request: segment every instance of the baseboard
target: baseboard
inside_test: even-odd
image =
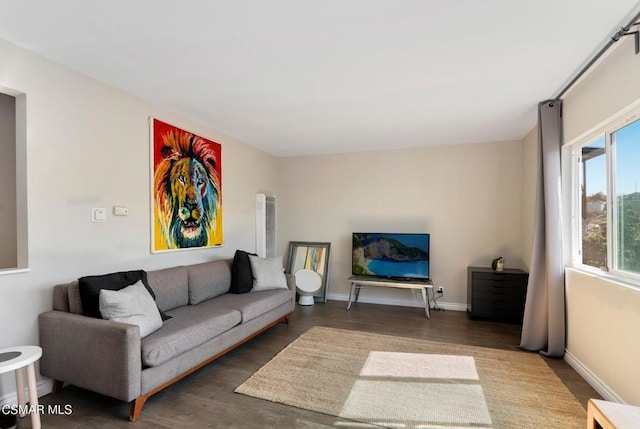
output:
[[[37,386],[38,398],[51,393],[53,388],[53,380],[49,379],[41,380],[35,385]],[[0,406],[5,405],[14,405],[18,403],[17,395],[17,391],[15,391],[0,397]],[[25,398],[28,403],[28,397],[29,399],[26,383],[25,384]]]
[[[422,302],[412,296],[408,296],[407,298],[385,297],[367,296],[360,295],[358,302],[374,304],[391,305],[407,307],[423,307]],[[467,311],[467,305],[462,303],[444,302],[437,300],[437,306],[441,309],[455,311]],[[326,297],[330,300],[343,301],[347,302],[349,299],[349,294],[337,293],[329,293]],[[431,307],[433,308],[433,303]]]
[[[442,302],[441,302],[438,299],[437,303],[437,307],[443,310],[447,310],[456,311],[466,312],[467,310],[467,304],[465,303]],[[434,308],[432,304],[432,309]]]
[[[605,400],[621,403],[625,403],[620,396],[589,369],[573,355],[569,351],[565,350],[564,360],[594,388]]]

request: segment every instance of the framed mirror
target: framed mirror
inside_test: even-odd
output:
[[[289,252],[287,272],[294,275],[301,270],[311,270],[319,274],[321,279],[321,286],[313,295],[315,302],[327,302],[327,296],[328,268],[329,263],[330,243],[326,242],[307,242],[291,241],[289,247]]]

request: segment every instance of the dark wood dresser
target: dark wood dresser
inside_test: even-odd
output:
[[[528,273],[518,269],[506,269],[502,272],[498,272],[486,267],[468,267],[467,311],[471,319],[491,320],[510,323],[521,324],[523,319],[528,277]]]

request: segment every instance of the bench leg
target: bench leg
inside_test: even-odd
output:
[[[352,282],[350,287],[348,303],[346,309],[348,311],[349,311],[353,301],[354,295],[354,290],[356,286],[355,283]],[[356,300],[357,302],[357,298],[356,296]]]
[[[427,289],[423,287],[421,288],[420,289],[422,297],[422,298],[425,308],[426,317],[430,319],[430,313],[429,306],[430,308],[429,295]]]

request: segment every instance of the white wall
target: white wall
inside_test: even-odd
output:
[[[445,295],[441,301],[452,304],[451,308],[466,310],[466,268],[470,265],[489,266],[494,256],[504,256],[508,267],[523,268],[522,249],[521,178],[521,142],[499,142],[400,150],[284,158],[279,160],[281,194],[278,203],[280,238],[279,251],[286,254],[288,241],[314,241],[331,242],[329,298],[346,299],[348,292],[348,278],[351,272],[351,232],[427,232],[431,234],[431,275],[436,284],[445,286]],[[404,290],[365,290],[360,297],[362,301],[420,305]]]
[[[586,376],[599,383],[600,393],[611,398],[640,405],[639,373],[640,349],[638,337],[640,330],[640,290],[627,288],[606,279],[569,271],[566,278],[567,300],[567,350],[577,366],[586,372]],[[640,55],[634,55],[633,39],[629,37],[572,91],[566,97],[563,104],[565,141],[569,142],[623,109],[640,98]]]
[[[0,236],[2,240],[0,244],[0,269],[17,267],[16,200],[16,116],[16,108],[15,97],[0,93]]]
[[[40,312],[52,309],[52,286],[86,275],[137,268],[150,269],[230,257],[236,248],[255,249],[255,192],[276,193],[277,159],[217,132],[212,129],[154,105],[0,40],[0,86],[26,93],[27,113],[27,151],[29,226],[29,272],[0,275],[0,348],[38,343],[37,317]],[[150,251],[149,116],[153,116],[222,143],[224,232],[225,246],[215,249],[183,251],[152,255]],[[15,392],[13,375],[4,375],[0,380],[0,401]],[[107,223],[91,223],[90,216],[91,207],[106,207],[109,213]],[[113,217],[110,212],[113,205],[127,206],[130,213],[128,217]]]
[[[608,57],[568,94],[564,97],[563,106],[563,128],[565,142],[570,142],[636,101],[640,98],[640,55],[635,55],[633,37],[627,37]]]
[[[567,308],[569,327],[567,346],[569,362],[579,364],[576,369],[583,374],[588,381],[608,399],[640,405],[639,399],[640,373],[638,365],[640,354],[640,343],[638,339],[640,324],[640,290],[612,281],[604,281],[595,275],[567,268],[566,280],[567,284]]]

